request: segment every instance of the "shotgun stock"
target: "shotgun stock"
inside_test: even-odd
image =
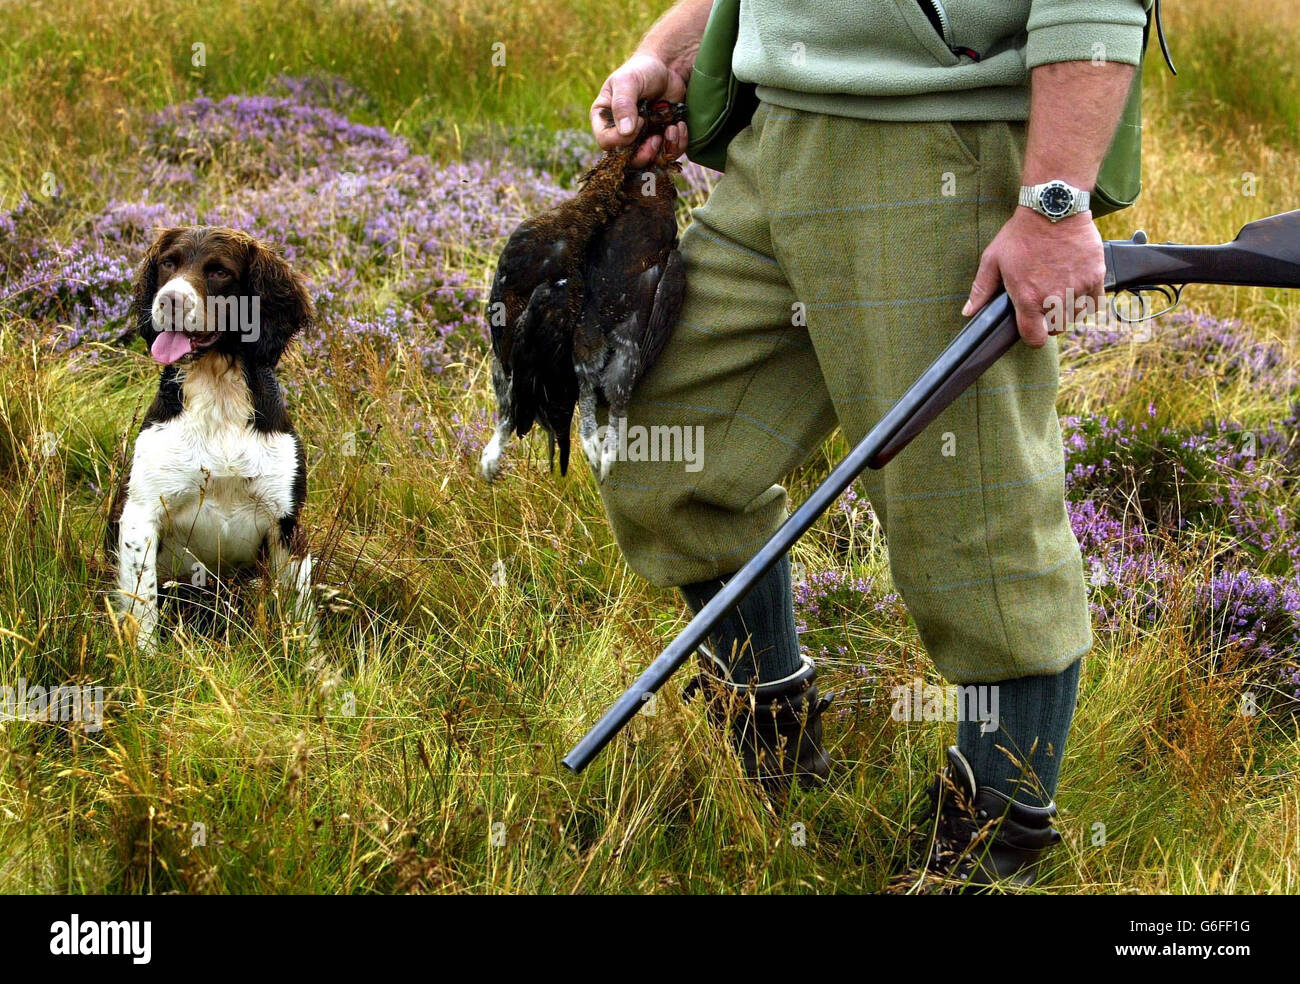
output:
[[[1104,244],[1107,270],[1106,290],[1129,290],[1152,286],[1199,284],[1217,284],[1261,287],[1300,288],[1300,209],[1261,219],[1244,226],[1233,241],[1220,245],[1152,244],[1141,231],[1131,240],[1108,241]]]
[[[757,581],[799,539],[867,467],[879,468],[886,464],[1019,339],[1011,301],[1003,291],[981,309],[912,386],[746,564],[719,591],[561,761],[569,770],[580,773],[700,645],[725,614],[741,601]],[[1300,289],[1300,209],[1251,222],[1231,242],[1220,245],[1151,244],[1140,231],[1131,239],[1104,243],[1107,292],[1162,291],[1176,301],[1183,285],[1200,283]]]

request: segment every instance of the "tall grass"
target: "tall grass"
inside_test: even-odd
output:
[[[124,644],[105,609],[104,494],[120,473],[125,437],[151,395],[155,367],[142,354],[101,369],[24,346],[25,326],[6,316],[0,339],[0,680],[95,682],[109,688],[105,730],[89,735],[27,722],[0,723],[0,891],[79,892],[881,891],[901,862],[909,812],[931,778],[952,726],[898,724],[855,668],[880,665],[886,679],[934,678],[911,624],[835,607],[818,634],[845,647],[821,663],[827,686],[842,693],[827,728],[838,771],[829,789],[769,804],[756,796],[697,708],[677,700],[678,680],[582,778],[561,773],[557,759],[681,623],[677,599],[637,581],[621,561],[583,468],[561,483],[547,474],[541,444],[525,445],[503,484],[482,486],[452,420],[478,420],[489,401],[485,357],[475,357],[434,378],[402,351],[360,392],[295,353],[284,373],[304,383],[292,406],[312,461],[307,518],[331,598],[320,655],[303,652],[267,597],[254,596],[217,636],[183,632],[146,660]],[[7,206],[52,170],[70,203],[49,234],[63,237],[105,200],[135,192],[122,184],[138,116],[199,93],[260,92],[280,73],[337,72],[371,96],[359,114],[444,157],[492,147],[493,123],[581,126],[594,89],[658,11],[624,2],[316,3],[300,0],[122,2],[105,7],[62,1],[0,8],[0,172]],[[1216,549],[1212,538],[1185,537],[1186,575],[1158,625],[1133,618],[1090,655],[1059,797],[1066,840],[1040,890],[1055,892],[1300,892],[1300,746],[1293,717],[1240,714],[1245,668],[1207,663],[1192,629],[1195,579]],[[1300,199],[1294,91],[1274,79],[1300,51],[1300,17],[1282,3],[1236,9],[1230,26],[1208,0],[1169,4],[1169,28],[1182,75],[1171,83],[1149,69],[1146,192],[1135,210],[1104,221],[1109,237],[1142,225],[1157,239],[1213,239]],[[1242,383],[1172,379],[1158,344],[1079,361],[1065,381],[1061,408],[1138,407],[1168,393],[1188,421],[1219,412],[1266,422],[1284,410]],[[1193,303],[1297,349],[1296,299],[1279,293],[1197,289]],[[884,544],[827,518],[795,552],[798,563],[889,580]],[[838,439],[788,483],[797,499],[844,449]],[[492,42],[505,42],[506,69],[491,66]],[[355,455],[341,452],[341,434],[361,434]],[[193,43],[206,43],[206,67],[191,65]],[[1258,176],[1256,196],[1242,195],[1244,171]]]

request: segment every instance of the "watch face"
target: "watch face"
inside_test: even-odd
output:
[[[1060,183],[1050,183],[1040,191],[1039,202],[1043,212],[1050,217],[1059,217],[1067,215],[1074,203],[1074,192],[1067,186]]]

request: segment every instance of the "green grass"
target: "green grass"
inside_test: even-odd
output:
[[[492,122],[499,125],[586,126],[588,108],[617,51],[629,51],[646,24],[645,8],[623,0],[551,4],[530,0],[494,0],[468,5],[397,0],[392,3],[241,0],[221,4],[200,0],[161,4],[129,3],[106,7],[60,0],[0,7],[0,118],[6,121],[0,177],[6,197],[34,187],[48,168],[73,192],[97,185],[94,169],[131,152],[129,117],[204,94],[261,93],[277,75],[338,74],[372,97],[360,120],[380,123],[412,140],[417,148],[453,153]]]
[[[907,817],[952,737],[950,725],[898,725],[851,672],[882,654],[898,679],[935,676],[909,623],[877,623],[847,608],[830,630],[849,652],[822,665],[826,685],[842,693],[827,733],[839,767],[829,789],[771,805],[756,796],[676,682],[581,778],[563,773],[557,760],[682,623],[676,596],[647,587],[621,561],[584,468],[559,482],[546,473],[544,443],[529,442],[506,480],[486,489],[454,444],[449,420],[489,405],[486,355],[434,379],[400,360],[363,392],[351,394],[293,354],[286,371],[306,383],[294,407],[311,460],[308,524],[340,610],[326,613],[321,659],[302,651],[268,600],[254,601],[220,635],[173,638],[150,660],[124,645],[104,607],[103,496],[120,470],[125,438],[153,391],[154,366],[142,355],[100,371],[24,348],[12,322],[0,330],[0,680],[101,682],[111,697],[105,730],[91,736],[24,722],[0,723],[0,892],[696,892],[879,891],[901,859]],[[278,73],[338,72],[372,96],[360,118],[408,134],[420,149],[451,157],[491,142],[495,125],[582,126],[593,91],[654,15],[633,3],[323,4],[297,0],[126,2],[101,8],[67,1],[0,8],[0,168],[6,205],[53,169],[83,209],[63,216],[57,236],[122,189],[110,177],[131,152],[132,118],[199,93],[260,92]],[[1300,742],[1293,719],[1238,714],[1242,675],[1232,667],[1207,668],[1188,631],[1190,612],[1104,637],[1085,664],[1081,702],[1059,793],[1065,842],[1041,888],[1045,892],[1300,892]],[[1171,5],[1170,30],[1182,77],[1150,85],[1147,193],[1138,207],[1102,226],[1110,237],[1144,224],[1156,238],[1228,238],[1245,220],[1289,207],[1300,190],[1293,89],[1278,81],[1300,48],[1300,17],[1279,6],[1280,23],[1244,13],[1233,20],[1234,56],[1217,56],[1224,20],[1208,0]],[[1084,365],[1065,381],[1062,409],[1096,408],[1102,397],[1136,408],[1171,385],[1152,356],[1137,375],[1118,356]],[[1226,289],[1197,291],[1195,303],[1297,349],[1295,299]],[[888,579],[881,543],[854,540],[825,520],[796,551],[796,561]],[[1267,420],[1279,411],[1251,392],[1182,382],[1187,420],[1222,409]],[[845,449],[838,438],[788,483],[798,499]],[[416,417],[442,422],[433,446],[412,435]],[[1262,176],[1258,196],[1242,197],[1234,183],[1244,169]],[[340,454],[339,434],[366,433],[355,456]],[[194,41],[208,42],[206,69],[189,65]],[[489,64],[495,40],[506,42],[507,69]],[[1202,557],[1212,545],[1190,541],[1188,557]]]
[[[1152,36],[1148,59],[1156,70],[1154,82],[1162,98],[1160,110],[1169,122],[1186,131],[1196,132],[1218,141],[1227,133],[1268,142],[1293,142],[1300,134],[1300,100],[1295,53],[1295,8],[1284,0],[1255,0],[1234,10],[1231,17],[1210,16],[1211,7],[1203,2],[1169,5],[1166,11],[1167,36],[1178,78],[1169,75],[1160,55],[1158,42]]]

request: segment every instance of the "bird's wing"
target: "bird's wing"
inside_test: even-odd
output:
[[[502,250],[494,274],[487,311],[491,334],[493,353],[507,371],[511,371],[513,358],[512,344],[516,325],[533,289],[539,281],[530,274],[535,241],[531,221],[525,221],[513,231]]]
[[[508,335],[511,325],[508,316],[508,308],[505,287],[503,281],[500,264],[492,282],[487,311],[487,318],[490,329],[492,350],[495,358],[508,371],[512,355],[508,341]]]
[[[614,415],[623,415],[630,401],[632,390],[641,374],[641,357],[640,344],[646,321],[646,309],[638,307],[628,313],[610,328],[608,335],[608,359],[600,374],[600,391]]]
[[[678,249],[672,249],[667,256],[657,283],[649,316],[641,340],[641,362],[638,373],[638,379],[646,373],[656,362],[676,323],[685,292],[686,282],[684,263]]]
[[[518,321],[536,290],[547,283],[561,280],[570,264],[570,242],[562,235],[548,234],[539,221],[540,217],[522,222],[510,236],[498,260],[489,297],[488,313],[494,354],[507,370],[511,369],[514,356],[511,346]]]
[[[512,329],[513,371],[511,383],[513,419],[516,433],[522,438],[536,420],[560,446],[561,474],[566,473],[569,455],[569,429],[577,394],[577,383],[573,368],[571,315],[570,308],[572,285],[564,281],[538,285]]]

